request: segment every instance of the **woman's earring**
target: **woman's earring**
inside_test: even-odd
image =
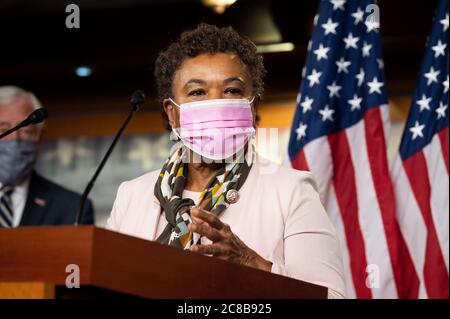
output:
[[[169,139],[172,141],[178,141],[179,139],[179,138],[175,133],[173,128],[172,131],[170,133]]]

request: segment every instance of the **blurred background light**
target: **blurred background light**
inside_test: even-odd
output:
[[[218,14],[220,14],[224,13],[226,9],[234,3],[237,1],[235,0],[202,0],[202,2],[205,6],[210,7]]]
[[[257,49],[259,53],[265,53],[284,52],[289,52],[294,50],[295,49],[295,45],[293,43],[289,42],[286,42],[282,43],[278,43],[262,45],[257,45]]]
[[[88,66],[80,66],[75,69],[75,74],[79,77],[89,77],[92,73],[92,69]]]

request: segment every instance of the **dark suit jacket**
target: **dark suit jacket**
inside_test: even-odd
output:
[[[68,190],[44,178],[33,172],[30,182],[28,191],[27,200],[20,224],[20,226],[66,225],[73,225],[75,221],[76,215],[80,205],[81,196],[74,192]],[[84,211],[84,215],[81,224],[94,224],[94,213],[91,201],[87,201]]]

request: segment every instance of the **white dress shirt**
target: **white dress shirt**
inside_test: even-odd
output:
[[[13,192],[11,196],[12,206],[11,208],[13,212],[13,227],[18,227],[22,218],[26,203],[27,199],[28,192],[30,180],[30,177],[23,182],[13,188]],[[0,199],[5,193],[1,190],[3,185],[0,181]]]

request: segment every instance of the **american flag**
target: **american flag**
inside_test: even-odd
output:
[[[348,298],[404,298],[413,296],[407,273],[414,273],[414,265],[396,220],[394,191],[389,172],[386,147],[386,138],[389,124],[386,88],[380,44],[379,23],[376,6],[369,0],[329,0],[321,2],[314,21],[315,27],[310,42],[294,119],[289,144],[289,158],[294,168],[312,171],[316,179],[323,203],[341,238]]]
[[[434,21],[432,31],[428,39],[426,51],[413,100],[405,127],[397,159],[394,165],[392,173],[397,200],[397,212],[400,226],[413,260],[415,270],[409,277],[415,282],[417,298],[449,298],[449,178],[448,164],[449,118],[448,112],[449,68],[448,30],[449,26],[448,0],[441,0]]]

